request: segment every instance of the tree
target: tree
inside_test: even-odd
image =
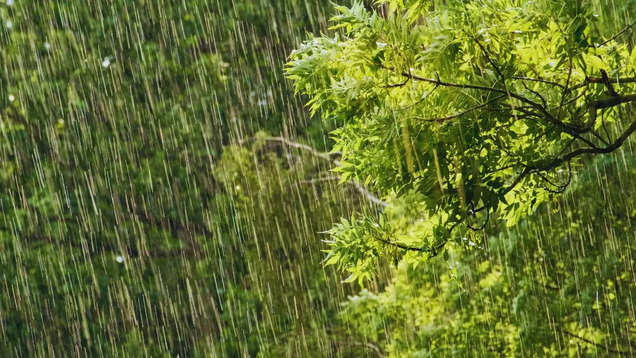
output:
[[[378,257],[401,257],[408,252],[427,257],[437,256],[450,241],[463,245],[486,244],[478,233],[494,218],[505,218],[509,226],[567,187],[577,169],[586,164],[584,157],[609,153],[621,147],[636,129],[633,111],[636,100],[636,51],[620,37],[630,34],[633,23],[624,23],[622,29],[611,34],[596,16],[594,2],[566,1],[560,2],[499,0],[485,1],[375,1],[381,10],[368,9],[358,0],[350,7],[338,6],[332,30],[336,30],[334,37],[320,36],[306,42],[293,52],[285,74],[295,82],[295,90],[309,96],[308,107],[325,121],[338,123],[332,134],[335,150],[342,153],[341,165],[335,169],[343,179],[367,184],[384,199],[399,203],[405,215],[400,225],[390,224],[384,215],[359,215],[334,226],[328,262],[350,271],[352,279],[370,277]],[[633,14],[634,4],[626,4],[624,12]]]

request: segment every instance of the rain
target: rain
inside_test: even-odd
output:
[[[0,357],[412,357],[553,356],[636,356],[636,229],[636,163],[634,134],[611,154],[585,159],[585,164],[574,167],[571,182],[563,194],[551,197],[513,225],[494,223],[485,230],[460,237],[435,257],[387,249],[374,257],[373,275],[359,281],[330,261],[335,228],[351,225],[359,214],[410,225],[412,236],[428,223],[408,216],[419,209],[399,196],[397,191],[382,196],[372,183],[352,180],[334,168],[348,165],[344,152],[334,148],[333,133],[347,124],[340,118],[320,118],[325,109],[313,113],[308,97],[297,92],[284,71],[292,53],[311,40],[310,34],[335,37],[331,19],[339,5],[350,6],[354,0],[122,0],[62,1],[0,0],[0,159]],[[594,18],[614,34],[636,18],[636,8],[630,1],[597,0]],[[369,43],[380,49],[392,48],[391,38],[370,38]],[[634,54],[634,28],[619,37]],[[364,9],[384,13],[384,5],[364,0]],[[611,137],[620,137],[620,127],[609,127]],[[526,28],[514,31],[515,36],[526,36]]]

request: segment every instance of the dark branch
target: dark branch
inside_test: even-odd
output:
[[[143,255],[150,258],[185,257],[200,257],[201,253],[190,247],[186,248],[165,249],[155,248],[151,250],[140,252],[140,250],[134,246],[122,247],[117,246],[106,243],[94,248],[89,247],[89,242],[83,238],[79,243],[72,240],[61,240],[40,234],[20,235],[20,241],[24,243],[33,244],[41,243],[59,246],[69,249],[75,249],[80,250],[90,257],[109,254],[135,258]]]
[[[609,153],[615,150],[621,146],[624,142],[636,129],[636,121],[634,121],[622,135],[612,144],[603,148],[584,148],[578,149],[556,160],[549,164],[542,167],[537,167],[537,169],[548,170],[554,168],[558,166],[562,163],[581,155],[586,154],[604,154]]]
[[[605,80],[601,77],[586,77],[586,79],[582,82],[577,85],[573,86],[568,89],[568,92],[570,92],[580,88],[588,86],[590,84],[605,84]],[[611,82],[617,85],[621,85],[627,83],[636,83],[636,77],[626,77],[624,78],[613,78]]]
[[[566,182],[562,184],[555,183],[540,172],[533,173],[538,176],[545,182],[549,185],[555,188],[555,190],[547,186],[543,188],[550,193],[558,194],[563,193],[567,188],[571,182],[572,176],[571,163],[572,162],[568,161],[568,176]]]
[[[601,148],[581,148],[555,159],[551,161],[526,165],[524,169],[517,177],[502,193],[504,195],[511,191],[515,187],[528,175],[534,172],[551,170],[579,156],[587,154],[607,154],[619,148],[636,129],[636,121],[634,121],[620,137],[615,142],[608,146]]]
[[[493,67],[500,78],[506,89],[507,91],[507,87],[505,84],[505,78],[499,67],[491,57],[489,53],[486,49],[477,38],[474,38],[475,41],[480,48],[484,54],[487,60],[492,66]]]
[[[490,217],[490,213],[488,209],[486,207],[482,207],[475,210],[474,209],[471,211],[473,215],[471,216],[477,217],[477,212],[486,210],[485,211],[485,216],[486,216],[484,220],[480,225],[476,227],[469,224],[467,220],[466,225],[466,226],[473,231],[480,231],[484,229],[489,221]],[[471,203],[471,207],[475,205]]]
[[[532,169],[526,166],[524,169],[515,179],[507,188],[503,190],[502,195],[505,195],[512,190],[528,175],[532,172]]]
[[[430,249],[418,247],[414,247],[394,242],[377,237],[374,237],[374,239],[388,245],[392,246],[408,251],[426,252],[430,252],[432,250]]]
[[[621,351],[616,350],[600,344],[585,338],[572,333],[566,330],[562,330],[562,332],[571,337],[592,345],[598,348],[600,348],[608,352],[609,352],[621,355],[631,356],[633,352],[629,352]]]
[[[482,91],[493,92],[502,94],[506,94],[505,90],[501,90],[496,88],[482,86],[478,85],[468,84],[459,84],[455,83],[445,82],[439,79],[431,79],[423,77],[418,76],[407,72],[402,72],[402,76],[409,77],[412,79],[433,84],[444,87],[481,90]]]
[[[446,82],[439,79],[433,79],[421,77],[413,74],[412,73],[402,72],[402,75],[420,81],[434,84],[445,87],[455,88],[472,89],[501,94],[517,99],[522,102],[525,103],[539,111],[544,118],[549,122],[558,127],[563,131],[582,141],[593,148],[598,148],[595,144],[584,138],[579,134],[588,131],[588,129],[570,125],[559,120],[549,113],[545,107],[538,103],[516,93],[496,88],[470,84],[461,84]]]
[[[609,98],[606,98],[591,102],[588,108],[596,110],[617,106],[621,104],[629,102],[636,101],[636,94],[632,94],[623,96],[620,96],[616,94],[616,95]]]
[[[203,254],[203,249],[199,243],[195,239],[196,234],[199,233],[208,237],[212,237],[212,233],[203,225],[189,222],[185,223],[182,223],[178,220],[167,217],[155,217],[145,211],[140,209],[133,210],[133,212],[142,223],[151,226],[156,226],[158,223],[162,228],[167,229],[172,233],[172,236],[180,240],[189,248],[184,251],[193,253],[195,256],[199,256]]]
[[[535,95],[536,96],[540,99],[544,107],[548,107],[547,101],[545,99],[540,93],[529,88],[525,82],[522,82],[523,87],[528,91]]]
[[[618,95],[609,79],[607,72],[605,70],[601,69],[600,71],[602,76],[603,82],[603,83],[607,88],[610,95],[615,97],[618,96]]]
[[[561,108],[563,108],[565,102],[567,97],[568,92],[568,88],[570,85],[571,78],[573,67],[572,60],[572,56],[568,57],[569,64],[568,73],[565,86],[563,87],[561,95],[561,99],[559,107],[559,115],[561,112]]]
[[[412,251],[424,253],[429,253],[430,258],[437,256],[442,248],[445,246],[448,241],[448,239],[442,242],[436,246],[429,248],[418,247],[414,247],[394,242],[381,238],[373,236],[374,239],[388,245],[399,248],[406,251]],[[449,229],[448,234],[450,235],[452,232],[462,221],[461,220],[454,223]]]
[[[383,86],[385,88],[392,88],[401,87],[407,84],[410,79],[410,78],[407,77],[404,81],[400,83],[390,84]]]
[[[599,47],[603,46],[610,42],[614,40],[631,28],[635,23],[636,25],[636,20],[626,26],[620,31],[614,35],[610,38],[599,45],[597,46]]]

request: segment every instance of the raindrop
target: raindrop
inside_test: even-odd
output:
[[[120,255],[116,257],[116,261],[119,263],[123,263],[124,261],[124,260],[123,256]]]
[[[13,102],[15,99],[14,95],[9,95],[8,98],[10,102]]]
[[[46,50],[50,50],[51,46],[49,42],[46,42],[45,41],[44,46]]]
[[[6,5],[8,6],[12,6],[14,4],[14,0],[6,0]]]
[[[6,23],[6,27],[7,29],[11,29],[13,26],[12,22],[9,20],[7,20]]]
[[[111,64],[110,57],[105,57],[102,63],[102,65],[104,68],[108,68],[110,65]]]

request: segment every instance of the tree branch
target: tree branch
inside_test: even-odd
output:
[[[602,154],[609,153],[615,150],[620,147],[623,143],[636,129],[636,122],[634,120],[628,128],[615,142],[610,145],[603,148],[584,148],[578,149],[566,155],[561,158],[554,161],[550,164],[542,167],[538,167],[538,169],[547,170],[554,168],[564,162],[581,155],[586,154]]]
[[[292,141],[282,137],[267,137],[263,140],[269,141],[278,142],[287,146],[299,149],[307,152],[314,156],[331,162],[337,166],[341,165],[340,161],[332,157],[342,154],[338,152],[325,153],[327,152],[319,152],[310,146]],[[377,205],[384,207],[389,206],[386,202],[380,199],[363,186],[355,181],[347,182],[351,185],[369,201]],[[242,144],[246,142],[245,140],[238,142]],[[256,138],[250,138],[250,140],[254,140]]]
[[[58,246],[66,248],[82,250],[85,254],[91,257],[104,254],[120,255],[134,258],[140,256],[139,250],[134,247],[125,247],[123,251],[122,248],[111,245],[102,245],[96,249],[89,248],[86,240],[80,243],[76,243],[70,240],[57,240],[51,237],[36,233],[20,237],[22,242],[29,243],[44,243]],[[151,251],[145,251],[146,256],[152,258],[183,257],[200,257],[199,253],[189,246],[188,248],[166,249],[159,249],[155,248]]]
[[[460,84],[441,81],[440,79],[431,79],[422,77],[406,72],[402,72],[402,76],[409,77],[415,80],[434,84],[445,87],[455,88],[472,89],[496,93],[503,94],[512,97],[537,109],[547,121],[560,128],[564,132],[580,140],[593,148],[598,148],[595,144],[584,138],[580,134],[587,130],[567,124],[557,119],[551,114],[547,110],[544,106],[525,97],[513,92],[490,87],[468,84]]]
[[[354,186],[358,192],[362,194],[367,200],[375,204],[383,207],[387,207],[388,203],[380,199],[374,195],[362,185],[354,181],[353,181],[349,183]]]
[[[607,72],[605,70],[601,69],[600,71],[602,76],[603,82],[603,84],[607,87],[608,91],[611,96],[618,96],[618,95],[609,79]]]
[[[547,162],[542,162],[529,165],[525,165],[524,169],[520,174],[502,193],[504,196],[520,183],[523,178],[532,173],[539,171],[547,171],[555,168],[566,162],[568,162],[576,157],[586,154],[607,154],[619,148],[636,129],[636,121],[631,123],[631,124],[615,142],[608,146],[601,148],[581,148],[573,151],[563,156]]]
[[[607,98],[601,99],[590,103],[589,108],[595,110],[607,108],[616,106],[625,103],[629,102],[636,101],[636,94],[631,94],[623,96],[618,95]]]
[[[601,77],[586,77],[586,79],[582,82],[577,85],[573,86],[568,89],[568,92],[584,87],[590,84],[604,84],[605,80]],[[619,85],[626,83],[636,83],[636,77],[626,77],[624,78],[616,78],[612,79],[612,83]]]
[[[374,195],[368,190],[364,187],[358,183],[354,181],[349,181],[345,183],[352,186],[369,201],[375,204],[383,207],[387,207],[388,203],[380,199]],[[302,184],[309,184],[313,185],[319,182],[340,180],[342,178],[339,176],[331,176],[329,177],[325,177],[306,180],[301,181]]]
[[[305,180],[303,180],[299,183],[304,184],[308,184],[312,185],[320,182],[333,181],[341,180],[339,176],[330,176],[328,177],[322,177]]]
[[[388,245],[399,248],[406,251],[412,251],[424,253],[429,253],[431,258],[437,256],[440,251],[446,244],[449,240],[448,239],[442,242],[436,246],[430,248],[416,247],[405,245],[400,243],[394,242],[381,238],[373,236],[374,239]],[[454,223],[450,228],[448,232],[450,236],[450,233],[463,221],[461,220]]]
[[[503,190],[502,195],[505,195],[515,188],[525,177],[531,173],[532,169],[526,166],[524,169],[515,179],[507,188]]]
[[[462,84],[447,82],[445,82],[439,79],[431,79],[423,77],[418,76],[407,72],[402,72],[401,75],[406,77],[410,77],[412,79],[433,84],[444,87],[481,90],[482,91],[493,92],[502,94],[506,94],[505,90],[501,90],[496,88],[482,86],[478,85],[468,84]]]
[[[569,336],[584,342],[592,345],[598,348],[600,348],[608,352],[609,352],[621,355],[631,356],[633,352],[628,352],[616,350],[612,349],[608,347],[592,341],[583,337],[581,337],[566,330],[562,330],[562,332]]]
[[[135,209],[133,212],[141,222],[151,226],[158,224],[165,226],[169,229],[173,236],[183,242],[189,248],[184,251],[189,251],[199,257],[203,252],[201,245],[196,240],[194,236],[197,231],[206,236],[211,238],[212,234],[205,226],[194,223],[185,223],[183,224],[177,220],[167,217],[157,218],[140,209]]]
[[[266,137],[262,140],[273,142],[278,142],[285,145],[289,147],[296,148],[310,153],[314,156],[325,160],[334,162],[335,164],[339,165],[339,161],[332,158],[333,156],[337,156],[342,153],[337,152],[333,152],[329,153],[325,152],[320,152],[308,145],[292,141],[283,137],[277,136],[279,137]],[[246,140],[238,141],[242,145],[248,141],[252,141],[258,139],[253,137]]]
[[[388,245],[392,246],[408,251],[426,252],[430,252],[432,250],[424,248],[413,247],[398,243],[383,239],[378,237],[374,237],[376,240]]]
[[[629,29],[635,24],[636,24],[636,20],[626,26],[620,31],[614,35],[610,38],[599,45],[596,47],[601,47],[610,42],[614,40],[624,33]]]
[[[534,89],[529,88],[525,82],[522,82],[522,84],[525,89],[533,94],[540,99],[544,107],[547,108],[548,106],[547,101],[546,101],[544,96],[542,96],[539,92],[532,90]]]
[[[383,86],[385,88],[392,88],[401,87],[407,84],[410,79],[410,78],[407,77],[404,81],[400,83],[390,84]]]

